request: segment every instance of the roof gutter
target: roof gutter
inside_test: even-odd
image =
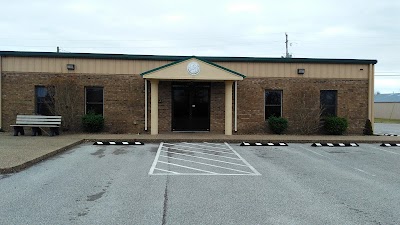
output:
[[[101,59],[110,59],[133,60],[147,60],[170,61],[174,61],[187,59],[192,56],[176,56],[154,55],[141,55],[119,54],[108,54],[86,53],[68,53],[46,52],[32,52],[10,51],[0,51],[0,56],[27,57],[38,57],[61,58],[78,58]],[[376,64],[378,60],[358,59],[337,59],[315,58],[279,58],[257,57],[225,57],[203,56],[199,56],[197,57],[207,61],[218,62],[259,62],[282,63],[309,63],[332,64]]]

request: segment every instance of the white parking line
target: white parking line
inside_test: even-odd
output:
[[[198,146],[204,147],[206,145],[195,144],[195,143],[181,142],[184,144]],[[217,149],[230,150],[228,149],[225,147],[226,148],[211,146],[211,145],[207,145],[206,147],[217,148]]]
[[[213,167],[220,168],[228,170],[230,170],[238,172],[247,173],[252,174],[249,172],[240,170],[224,167],[211,164],[198,162],[191,160],[189,160],[178,158],[167,156],[162,156],[161,154],[161,157],[172,159],[183,161],[194,163],[198,164],[205,165]]]
[[[169,147],[163,146],[163,148],[170,148],[176,150],[195,153],[206,155],[209,155],[217,157],[226,158],[234,160],[239,160],[241,159],[231,157],[218,155],[206,153],[204,153],[197,151],[193,151],[180,148],[173,147]]]
[[[205,144],[219,146],[224,147],[227,145],[223,144],[215,143],[206,142],[202,142]]]
[[[224,163],[234,165],[247,167],[247,165],[246,165],[235,163],[219,160],[207,158],[198,156],[190,155],[182,153],[173,152],[170,154],[175,154],[182,155],[186,157],[190,157],[202,159],[212,161]],[[168,153],[169,151],[160,150],[163,152],[164,152]]]
[[[342,164],[346,167],[361,172],[370,176],[377,176],[373,174],[365,171],[361,169],[355,167],[349,166],[340,161],[330,157],[324,155],[308,149],[300,145],[298,147],[302,148],[303,149],[308,151],[325,158],[336,162],[340,164]]]
[[[298,146],[301,148],[308,151],[320,156],[327,158],[330,158],[326,156],[319,153],[315,152],[312,150],[310,150],[302,146]]]
[[[400,153],[396,152],[389,151],[384,149],[378,148],[373,146],[369,146],[369,147],[379,150],[393,154],[400,155]]]
[[[162,169],[156,168],[154,169],[157,170],[169,173],[175,174],[179,174],[179,173],[172,171]]]
[[[262,175],[253,167],[243,158],[227,143],[225,141],[225,143],[239,158],[254,172],[254,174],[258,175]]]
[[[210,146],[208,144],[194,143],[178,143],[174,144],[170,143],[160,143],[154,160],[149,172],[149,175],[262,175],[253,167],[230,146],[226,143],[220,147]],[[215,152],[216,154],[205,153],[198,150],[193,151],[197,149]],[[233,156],[225,156],[217,154],[221,152],[230,154]],[[239,162],[231,162],[236,159]],[[225,150],[227,151],[218,151],[218,149]],[[225,149],[221,147],[225,145]],[[189,171],[193,169],[193,173]],[[217,160],[216,157],[220,157]]]
[[[214,172],[204,170],[191,167],[181,165],[167,162],[162,161],[158,161],[159,163],[171,165],[175,166],[189,169],[203,172],[213,174],[219,174]]]
[[[372,174],[358,168],[356,168],[354,167],[353,169],[357,170],[371,176],[375,176],[377,175]]]
[[[170,145],[174,147],[176,146],[185,148],[198,149],[204,150],[207,151],[217,152],[227,154],[235,154],[227,151],[224,151],[210,150],[206,148],[202,148],[189,146],[181,145]],[[165,145],[169,145],[171,144],[167,144]]]
[[[179,173],[175,174],[171,173],[156,173],[154,174],[150,174],[152,175],[161,176],[165,175],[172,176],[260,176],[257,174],[253,174],[236,173],[238,174],[234,173],[218,174],[199,173]]]
[[[160,154],[161,153],[161,149],[163,145],[163,142],[161,142],[158,149],[154,160],[150,170],[149,173],[149,175],[153,174],[155,168]]]

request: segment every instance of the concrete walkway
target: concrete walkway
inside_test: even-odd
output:
[[[289,135],[238,135],[226,136],[222,134],[204,133],[174,133],[154,135],[118,134],[63,134],[54,137],[44,136],[13,136],[12,133],[0,133],[0,173],[8,173],[17,172],[39,162],[69,149],[74,146],[86,141],[129,141],[158,142],[164,141],[173,142],[185,141],[192,142],[201,142],[205,141],[212,142],[225,142],[238,143],[244,141],[278,142],[297,143],[328,142],[346,142],[369,143],[374,143],[391,142],[400,143],[400,136],[317,136]]]

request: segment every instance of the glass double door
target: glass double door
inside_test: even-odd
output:
[[[196,82],[178,82],[172,84],[172,131],[210,131],[210,83]]]

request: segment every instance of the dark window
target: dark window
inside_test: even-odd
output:
[[[267,120],[270,116],[281,117],[282,115],[282,91],[271,91],[267,90],[266,92],[265,90],[265,120]]]
[[[320,105],[322,112],[322,116],[336,116],[337,114],[337,91],[335,90],[321,90],[320,93]]]
[[[54,115],[54,88],[51,88],[43,86],[36,86],[35,89],[36,109],[35,108],[36,114],[43,115]]]
[[[90,112],[94,112],[92,113],[103,115],[103,87],[87,87],[85,88],[86,96],[86,114]]]

